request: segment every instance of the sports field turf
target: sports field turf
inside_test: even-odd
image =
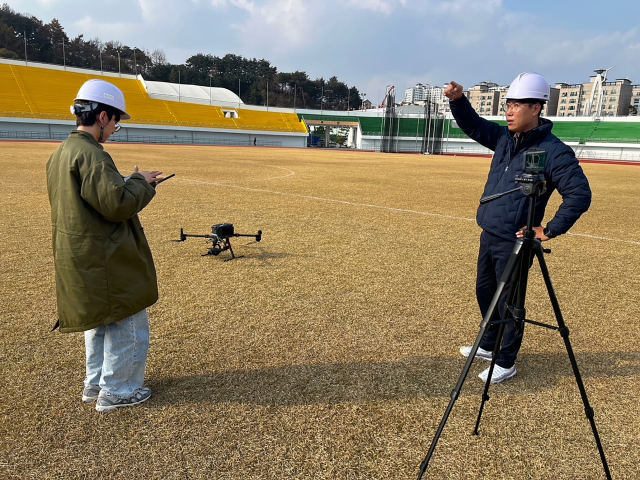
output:
[[[140,216],[156,260],[161,298],[150,310],[152,340],[146,378],[155,395],[144,405],[103,415],[80,401],[85,360],[82,334],[50,333],[56,317],[50,222],[44,167],[55,143],[0,143],[1,332],[0,339],[0,478],[297,479],[415,479],[464,365],[457,348],[476,339],[480,321],[474,293],[475,265],[480,230],[473,221],[488,169],[487,158],[379,154],[325,150],[136,145],[106,145],[123,174],[137,165],[177,175],[158,187],[157,196]],[[583,164],[594,193],[594,204],[569,234],[547,243],[553,253],[546,257],[614,479],[638,479],[640,431],[640,291],[639,166]],[[515,379],[491,388],[478,437],[472,436],[483,385],[476,376],[486,365],[474,364],[441,438],[425,479],[603,479],[605,475],[559,333],[528,325]],[[238,260],[224,262],[231,255],[201,256],[208,249],[203,238],[174,244],[182,227],[187,233],[208,234],[212,224],[232,222],[237,233],[264,232],[262,243],[243,238],[231,239]],[[528,294],[528,318],[554,323],[538,266],[533,266]],[[546,214],[549,219],[559,204],[555,196]]]

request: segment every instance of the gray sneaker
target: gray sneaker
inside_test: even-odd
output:
[[[119,408],[135,406],[145,402],[151,397],[152,393],[151,388],[138,388],[130,397],[126,398],[121,397],[102,391],[99,394],[96,405],[96,411],[103,413],[111,412]]]
[[[492,352],[479,347],[476,353],[475,358],[491,361],[492,359]],[[461,355],[468,358],[470,354],[473,347],[469,346],[464,346],[459,349]]]
[[[89,385],[84,387],[82,398],[83,403],[92,403],[96,401],[98,397],[101,390],[99,386]]]

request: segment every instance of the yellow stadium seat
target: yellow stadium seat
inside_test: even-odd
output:
[[[306,133],[306,129],[296,114],[259,111],[242,108],[235,109],[239,118],[225,117],[222,107],[153,99],[146,92],[141,81],[129,78],[105,77],[98,74],[72,72],[61,70],[5,64],[0,64],[0,116],[47,119],[74,120],[74,116],[70,114],[69,109],[78,90],[83,83],[92,78],[100,78],[112,83],[122,90],[125,96],[128,112],[133,119],[123,123],[221,129]]]

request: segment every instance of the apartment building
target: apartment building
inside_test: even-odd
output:
[[[640,84],[638,85],[632,85],[632,94],[630,102],[630,110],[629,115],[640,116]]]
[[[405,91],[405,95],[404,104],[410,104],[423,105],[427,102],[431,103],[433,108],[437,108],[438,112],[450,111],[448,98],[443,95],[447,85],[441,87],[428,85],[419,84],[406,90]]]
[[[479,115],[484,116],[488,116],[497,115],[500,97],[500,86],[492,82],[483,81],[464,92],[472,106]]]
[[[550,88],[550,98],[543,108],[541,116],[559,116],[568,117],[587,116],[594,117],[640,115],[640,85],[633,85],[629,79],[618,79],[614,81],[607,81],[607,74],[609,70],[595,70],[596,75],[591,76],[589,83],[571,84],[561,82]],[[484,116],[505,116],[505,96],[509,87],[499,85],[489,81],[483,81],[464,92],[478,114]],[[405,103],[415,103],[419,104],[429,101],[438,106],[438,112],[450,112],[448,100],[443,94],[447,84],[441,87],[418,84],[405,92]]]
[[[614,116],[625,116],[629,115],[634,87],[629,79],[618,79],[611,82],[603,81],[603,77],[599,74],[591,77],[589,83],[575,84],[557,83],[556,87],[560,92],[557,116],[589,116],[593,117]]]
[[[469,89],[465,94],[478,114],[486,116],[501,116],[505,115],[506,101],[505,96],[510,86],[503,86],[490,82],[480,82],[479,84]],[[541,116],[555,116],[557,111],[559,92],[558,88],[550,88],[550,100],[543,106]]]
[[[419,83],[412,87],[405,90],[405,96],[404,103],[413,104],[424,101],[427,95],[427,87],[420,83]]]
[[[557,116],[579,116],[581,110],[580,107],[580,100],[584,98],[583,88],[583,84],[577,84],[557,83],[556,88],[559,92],[559,96]]]

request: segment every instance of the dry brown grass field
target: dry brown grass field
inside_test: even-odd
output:
[[[145,405],[102,415],[80,401],[84,371],[83,335],[50,333],[56,318],[50,219],[44,167],[56,143],[0,143],[0,271],[0,478],[89,479],[415,479],[464,365],[457,348],[474,340],[481,324],[474,294],[475,264],[480,231],[473,220],[490,162],[485,158],[440,157],[320,150],[108,144],[107,149],[125,175],[136,165],[177,175],[159,187],[156,197],[140,216],[155,257],[161,298],[150,310],[152,338],[146,378],[155,395]],[[640,479],[640,333],[638,309],[640,294],[639,167],[626,165],[583,164],[595,194],[592,207],[569,233],[547,244],[553,251],[546,258],[614,479]],[[599,479],[605,476],[564,345],[557,332],[529,325],[517,364],[518,376],[491,389],[478,436],[472,435],[484,384],[476,376],[486,365],[473,364],[424,478],[433,479]],[[237,233],[265,232],[261,243],[239,237],[231,241],[239,259],[225,263],[230,253],[207,257],[204,238],[174,244],[182,227],[187,233],[208,234],[212,224],[232,222]],[[533,266],[527,300],[529,319],[555,323],[539,268]],[[555,194],[546,214],[550,218],[560,202]]]

